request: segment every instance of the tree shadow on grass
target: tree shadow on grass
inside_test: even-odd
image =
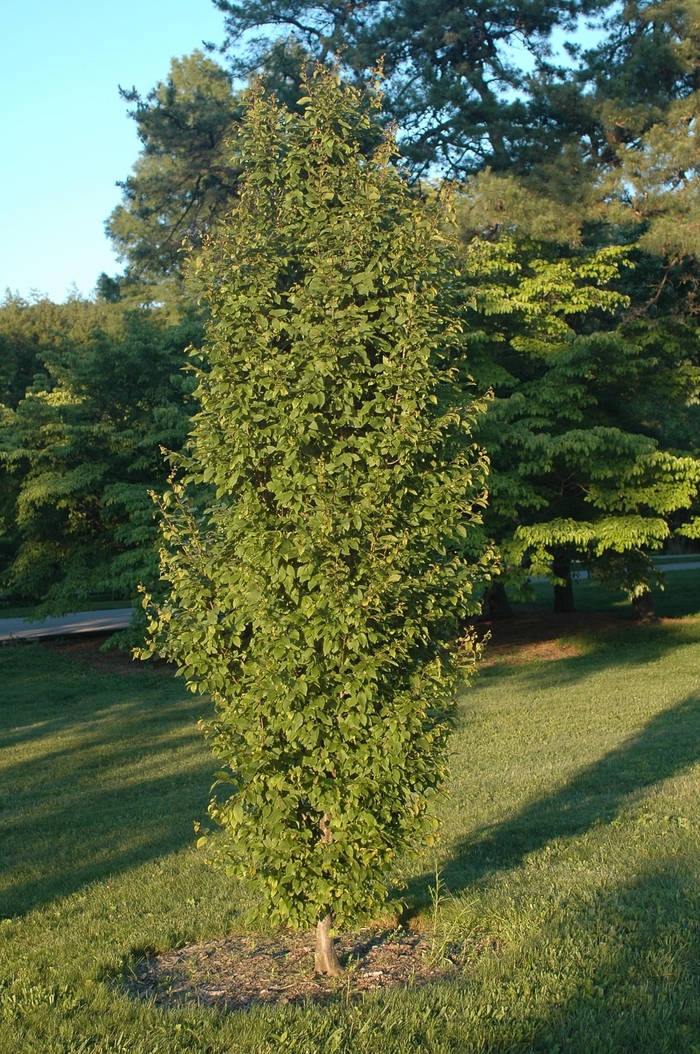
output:
[[[685,770],[700,759],[700,697],[692,695],[676,706],[657,715],[639,732],[622,745],[587,767],[557,792],[527,805],[512,819],[475,830],[470,836],[456,844],[442,866],[442,879],[449,890],[457,893],[490,873],[519,866],[526,855],[556,840],[580,836],[595,825],[610,822],[616,817],[627,798]],[[429,884],[434,881],[434,874],[423,874],[408,883],[408,899],[417,904],[427,904]]]
[[[204,819],[211,777],[211,763],[204,763],[170,775],[130,782],[122,788],[111,787],[98,791],[86,785],[66,794],[51,807],[43,807],[33,814],[31,810],[8,824],[4,839],[4,870],[8,881],[0,899],[0,917],[11,917],[75,892],[88,883],[120,874],[144,863],[179,850],[194,843],[193,821]]]
[[[700,955],[700,888],[693,864],[673,859],[653,866],[617,888],[599,893],[594,903],[572,921],[576,942],[583,952],[582,967],[574,990],[564,1002],[535,1013],[525,1027],[530,1036],[527,1044],[500,1043],[497,1036],[490,1037],[489,1050],[505,1052],[514,1050],[545,1054],[579,1051],[589,1054],[618,1054],[622,1052],[667,1052],[671,1054],[696,1054],[700,1032],[700,1001],[697,996]]]
[[[119,720],[128,700],[133,700],[130,727],[136,727],[143,713],[150,712],[156,698],[159,710],[194,707],[191,696],[185,694],[183,682],[147,674],[136,681],[117,674],[97,672],[81,662],[67,658],[48,656],[38,644],[0,648],[0,679],[4,686],[0,698],[0,749],[18,747],[76,728],[82,723],[93,724],[114,714]]]
[[[574,624],[552,620],[542,628],[542,632],[536,637],[537,641],[568,642],[580,647],[583,653],[578,656],[546,661],[532,661],[511,666],[508,655],[498,654],[493,665],[483,668],[480,677],[485,678],[516,676],[521,680],[530,681],[540,689],[560,687],[576,683],[596,672],[616,668],[625,668],[641,672],[647,666],[658,662],[676,650],[682,662],[683,648],[700,645],[700,620],[668,621],[650,625],[640,625],[622,620],[602,631],[584,632]],[[512,643],[517,642],[517,634],[511,630]],[[500,642],[498,637],[493,637],[496,644]]]
[[[193,820],[204,818],[214,765],[194,724],[203,700],[183,699],[182,687],[158,677],[152,686],[85,670],[83,664],[63,661],[48,663],[39,649],[25,648],[2,663],[8,689],[0,712],[3,750],[0,768],[0,841],[3,847],[3,878],[0,882],[0,916],[13,916],[75,891],[87,883],[120,873],[193,843]]]

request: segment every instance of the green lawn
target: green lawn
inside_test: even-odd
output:
[[[698,570],[685,570],[667,571],[663,590],[654,586],[652,591],[656,612],[663,617],[679,617],[700,613],[700,564]],[[616,611],[624,615],[632,616],[632,605],[623,594],[608,590],[587,579],[574,580],[573,587],[575,604],[577,611]],[[547,611],[552,609],[553,589],[549,582],[540,581],[533,583],[534,599],[524,604],[514,604],[517,611]]]
[[[588,639],[579,658],[486,668],[465,697],[453,743],[453,775],[438,863],[448,892],[439,916],[442,935],[490,935],[499,950],[483,952],[460,980],[321,1008],[268,1008],[225,1016],[203,1009],[165,1011],[133,1002],[119,991],[118,980],[144,950],[168,948],[243,928],[248,892],[205,868],[193,848],[192,823],[203,815],[213,766],[195,725],[207,702],[184,694],[180,683],[157,673],[100,673],[36,644],[1,648],[0,837],[3,864],[0,921],[0,1053],[5,1054],[136,1054],[305,1052],[560,1052],[700,1053],[700,621],[688,620],[649,627],[628,627],[601,640]],[[430,920],[429,890],[436,858],[427,855],[402,866],[408,910]]]

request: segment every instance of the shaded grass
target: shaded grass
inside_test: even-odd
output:
[[[665,618],[675,618],[700,614],[700,569],[670,571],[665,576],[664,588],[652,587],[653,602],[658,615]],[[614,611],[632,618],[632,606],[623,593],[606,589],[589,579],[574,579],[573,584],[574,599],[576,610],[581,612],[602,611]],[[553,587],[547,582],[533,582],[534,598],[523,604],[514,603],[515,610],[533,612],[553,610]]]
[[[183,697],[182,684],[154,676],[141,678],[126,691],[123,677],[102,674],[31,645],[0,649],[0,677],[3,683],[0,776],[3,784],[1,822],[4,867],[0,883],[0,916],[14,915],[77,889],[107,873],[114,874],[191,842],[192,820],[201,818],[210,782],[211,763],[203,751],[194,713],[202,708],[201,701]]]
[[[488,668],[465,697],[453,744],[451,798],[445,804],[441,851],[402,863],[403,895],[416,923],[428,926],[428,887],[438,863],[446,889],[436,938],[485,933],[495,936],[501,951],[480,956],[460,980],[319,1008],[267,1008],[226,1016],[198,1008],[165,1011],[133,1002],[119,992],[117,980],[144,949],[165,949],[243,929],[248,892],[205,868],[191,846],[191,826],[206,804],[212,763],[194,725],[207,706],[164,677],[107,675],[43,651],[41,645],[0,649],[2,740],[0,766],[4,859],[3,911],[13,916],[0,924],[0,1051],[5,1052],[267,1052],[471,1052],[700,1052],[700,823],[696,801],[700,770],[700,623],[688,620],[589,640],[584,655],[554,662]]]

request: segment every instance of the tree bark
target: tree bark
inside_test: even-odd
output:
[[[647,590],[640,595],[632,598],[633,618],[637,621],[655,621],[657,617],[654,607],[651,591]]]
[[[571,613],[575,611],[571,574],[571,555],[565,551],[557,551],[554,556],[552,567],[554,575],[565,580],[565,585],[554,585],[554,601],[553,612],[558,613]]]
[[[329,912],[317,922],[316,931],[315,964],[315,973],[337,977],[341,976],[343,971],[337,956],[334,940],[330,933],[332,925],[332,914]],[[324,813],[319,822],[320,840],[321,844],[330,844],[333,839],[331,827],[331,817],[329,813]]]
[[[315,973],[335,977],[341,977],[343,972],[337,954],[334,941],[329,932],[332,924],[332,916],[329,912],[317,923],[316,932],[315,963]]]
[[[485,591],[482,603],[482,620],[498,620],[512,618],[514,614],[512,609],[503,583],[499,581],[494,581]]]

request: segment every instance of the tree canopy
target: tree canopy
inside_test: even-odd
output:
[[[340,54],[344,69],[361,80],[382,59],[386,77],[384,106],[387,118],[397,122],[402,155],[420,171],[437,165],[456,177],[490,166],[499,171],[528,160],[534,145],[546,152],[556,152],[569,129],[547,120],[549,107],[543,83],[558,77],[551,63],[550,38],[555,27],[571,29],[578,16],[605,6],[593,0],[562,0],[532,4],[528,0],[500,3],[405,0],[390,5],[380,0],[318,3],[314,0],[248,0],[239,4],[229,0],[213,0],[225,15],[228,34],[225,47],[232,56],[233,68],[240,73],[260,72],[273,61],[272,41],[279,55],[281,42],[302,47],[313,59],[326,62]]]
[[[42,418],[29,415],[24,393],[57,387],[48,365],[70,345],[88,348],[93,330],[105,330],[113,341],[130,311],[156,320],[154,332],[194,322],[194,291],[183,282],[184,248],[197,246],[229,215],[241,190],[237,132],[241,118],[241,77],[264,82],[290,113],[299,113],[300,79],[316,62],[339,62],[345,78],[358,85],[379,56],[384,55],[384,124],[394,122],[413,194],[430,197],[444,176],[454,179],[459,199],[458,307],[471,335],[464,345],[481,394],[495,393],[479,432],[493,464],[487,528],[515,563],[521,557],[553,572],[554,547],[586,562],[611,584],[623,582],[632,594],[649,578],[648,554],[675,533],[693,536],[700,531],[700,507],[693,484],[698,448],[698,270],[697,21],[694,0],[634,2],[621,7],[598,1],[485,6],[473,3],[335,3],[214,0],[225,16],[228,35],[218,62],[200,52],[173,61],[169,75],[145,96],[125,91],[143,148],[106,228],[125,265],[123,275],[101,276],[93,306],[35,304],[30,311],[9,300],[0,312],[0,388],[10,435],[22,415],[25,459],[6,460],[1,480],[4,568],[14,563],[20,540],[18,502],[44,444]],[[595,46],[570,44],[564,57],[551,51],[556,36],[582,23],[589,19],[599,30]],[[619,553],[622,519],[639,516],[633,547]],[[364,155],[371,158],[382,129],[375,123],[362,131]],[[567,522],[566,543],[543,542],[545,525]],[[627,504],[603,513],[612,486]],[[594,523],[611,522],[618,525],[604,544]],[[616,465],[603,490],[593,476]]]
[[[700,460],[675,440],[689,436],[670,433],[667,420],[694,399],[698,369],[687,369],[688,345],[695,334],[678,334],[674,344],[625,318],[628,299],[615,285],[622,270],[632,266],[621,247],[561,254],[560,247],[520,240],[517,236],[494,243],[470,237],[463,249],[461,302],[465,305],[467,357],[480,390],[494,393],[476,434],[489,454],[491,466],[486,529],[497,540],[512,583],[527,574],[551,576],[556,582],[559,611],[572,607],[569,576],[571,559],[584,560],[607,585],[624,589],[635,602],[647,594],[653,565],[647,553],[662,546],[671,533],[673,515],[692,508],[700,487]]]
[[[135,89],[121,92],[126,101],[135,105],[130,114],[137,124],[142,150],[131,175],[122,183],[123,199],[107,220],[106,231],[126,269],[115,290],[116,296],[144,292],[155,283],[159,289],[154,299],[162,299],[164,290],[170,287],[171,295],[179,295],[183,253],[186,246],[196,245],[227,208],[236,192],[240,169],[228,146],[240,116],[240,99],[232,89],[231,76],[218,64],[197,51],[181,59],[173,59],[167,80],[158,84],[144,100]]]

